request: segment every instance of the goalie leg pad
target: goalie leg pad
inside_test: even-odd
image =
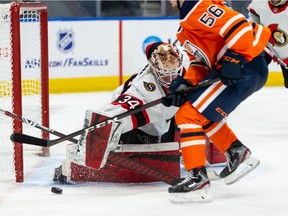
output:
[[[76,146],[75,144],[67,145],[66,150],[67,159],[72,162],[83,166],[87,166],[96,169],[100,169],[105,165],[110,151],[114,151],[116,149],[121,135],[122,129],[120,122],[113,122],[109,124],[101,127],[89,132],[81,134],[78,144]],[[83,127],[88,127],[88,126],[96,124],[109,118],[109,117],[96,113],[90,110],[87,110],[86,113]]]
[[[65,166],[66,163],[62,163],[63,172],[67,177],[67,182],[104,182],[127,183],[136,183],[157,182],[162,177],[167,182],[171,175],[176,178],[180,178],[179,153],[179,145],[176,141],[172,143],[150,144],[129,144],[119,145],[120,148],[113,154],[110,153],[108,157],[108,161],[102,169],[94,169],[84,165],[80,165],[74,162],[70,162]],[[127,160],[123,160],[123,156],[127,157]],[[146,169],[146,165],[152,168],[150,169]],[[160,178],[153,178],[154,175]],[[167,173],[167,175],[163,174],[160,173]],[[112,158],[111,155],[115,155]],[[131,161],[135,161],[135,164]],[[63,168],[66,167],[65,170]]]
[[[67,160],[78,164],[81,165],[85,165],[86,157],[86,141],[85,141],[87,134],[86,132],[85,132],[81,134],[78,142],[75,146],[75,144],[68,144],[66,147],[66,154]],[[90,124],[91,116],[91,112],[87,111],[85,116],[83,128],[85,128],[89,126]]]
[[[71,144],[67,144],[66,147],[66,156],[67,160],[72,161],[72,160],[76,160],[77,156],[81,154],[79,154],[80,152],[79,145],[74,143],[69,143]],[[78,163],[80,164],[84,164],[83,163],[80,159]]]
[[[92,168],[96,169],[100,169],[105,165],[110,151],[114,151],[117,147],[121,134],[122,130],[120,122],[112,122],[112,123],[102,127],[96,129],[88,133],[85,139],[86,151],[86,161],[85,165]],[[99,122],[106,120],[108,117],[92,112],[91,115],[85,115],[87,116],[91,116],[90,125]]]

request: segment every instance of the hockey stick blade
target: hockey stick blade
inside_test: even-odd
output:
[[[15,142],[23,143],[45,147],[49,147],[70,139],[79,135],[83,133],[84,132],[89,132],[101,127],[105,126],[113,122],[123,118],[137,113],[147,109],[156,105],[160,104],[162,100],[162,98],[153,101],[135,109],[122,113],[93,125],[86,127],[68,135],[60,137],[60,138],[52,140],[48,140],[42,139],[27,135],[19,133],[13,133],[10,137],[11,140]],[[214,83],[220,80],[220,78],[216,78],[209,80],[205,80],[199,83],[198,85],[189,87],[185,91],[185,93],[189,93],[198,89],[209,86]]]
[[[28,125],[49,133],[59,137],[62,137],[66,135],[51,128],[49,128],[45,126],[33,121],[33,120],[23,117],[14,113],[10,112],[6,110],[0,109],[0,113],[1,113],[11,118],[15,119]],[[20,140],[18,133],[15,137],[13,133],[10,138],[12,141],[19,142],[19,138]],[[71,139],[67,139],[73,143],[77,144],[78,140],[74,138],[69,138]],[[42,143],[43,147],[47,147],[47,144]],[[26,134],[26,139],[28,139],[28,137]],[[39,144],[37,144],[37,146],[42,146]]]
[[[49,147],[53,145],[52,143],[52,145],[48,143],[48,140],[43,139],[35,137],[30,136],[25,134],[17,133],[13,133],[10,137],[10,139],[12,142],[25,143],[33,145],[45,147]]]

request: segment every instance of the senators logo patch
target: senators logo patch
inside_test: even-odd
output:
[[[147,91],[151,92],[155,91],[156,87],[157,86],[153,83],[148,83],[144,81],[143,80],[144,87]]]
[[[271,31],[271,37],[269,41],[273,46],[282,47],[286,45],[288,41],[288,38],[286,32],[279,28],[278,25],[279,24],[272,24],[268,26]]]

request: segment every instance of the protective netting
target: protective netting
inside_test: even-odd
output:
[[[20,22],[21,66],[22,88],[20,88],[16,91],[22,91],[22,116],[42,124],[42,116],[41,112],[42,108],[41,97],[41,66],[40,19],[40,10],[30,9],[28,7],[20,8],[20,13],[19,18]],[[12,87],[16,83],[13,83],[13,63],[15,56],[13,56],[12,39],[11,33],[12,29],[11,20],[11,9],[13,3],[9,4],[0,4],[0,109],[13,112],[13,107],[20,101],[17,101],[13,98]],[[13,119],[2,114],[0,116],[0,181],[12,180],[15,179],[15,163],[14,159],[15,153],[13,144],[10,140],[10,136],[13,132]],[[41,131],[28,125],[23,124],[23,133],[39,137],[41,137]],[[25,145],[23,144],[24,154],[34,154],[41,153],[41,148]]]

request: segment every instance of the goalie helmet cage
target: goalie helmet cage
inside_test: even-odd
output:
[[[12,2],[0,5],[0,108],[9,111],[18,115],[26,117],[49,128],[49,108],[48,75],[48,20],[47,7],[44,3],[38,2]],[[48,133],[22,123],[21,121],[1,115],[0,120],[0,181],[5,181],[14,180],[19,183],[24,181],[23,166],[24,168],[23,156],[32,157],[35,155],[49,156],[49,148],[25,146],[20,143],[11,143],[10,136],[13,132],[24,133],[46,139],[50,138]]]

